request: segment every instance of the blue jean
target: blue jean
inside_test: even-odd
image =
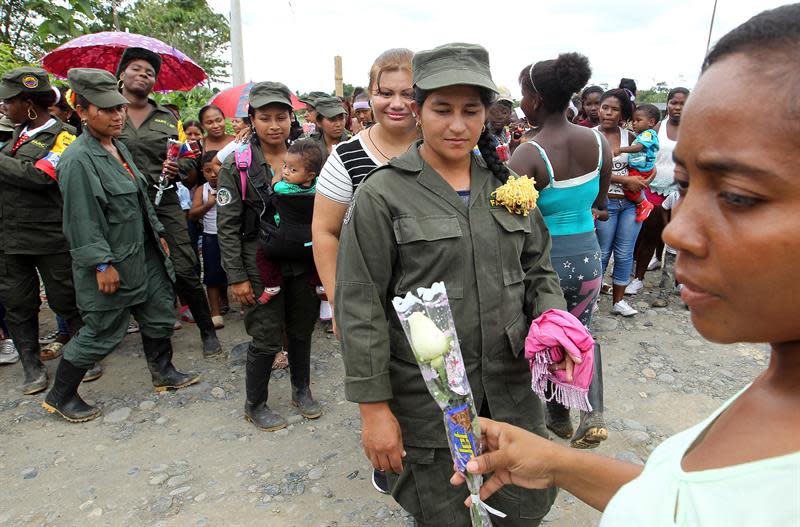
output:
[[[608,221],[596,221],[596,230],[601,252],[603,274],[605,274],[612,250],[614,255],[614,268],[612,274],[612,284],[619,286],[629,284],[633,263],[633,256],[636,240],[643,224],[636,221],[636,204],[626,199],[608,198]]]

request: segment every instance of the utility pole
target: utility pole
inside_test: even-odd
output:
[[[232,69],[232,85],[237,86],[245,83],[245,79],[242,35],[241,13],[240,0],[231,0],[230,15],[230,30]]]
[[[715,0],[714,3],[711,20],[710,25],[708,38],[707,42],[706,55],[707,55],[710,47],[710,43],[714,24],[716,11],[717,7],[717,0]]]
[[[343,97],[343,85],[342,62],[342,57],[338,55],[334,57],[335,75],[335,94],[339,97]]]

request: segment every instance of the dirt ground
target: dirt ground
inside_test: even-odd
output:
[[[226,316],[226,326],[220,333],[225,348],[234,352],[224,359],[203,360],[196,328],[187,323],[175,336],[175,362],[179,369],[202,371],[204,381],[188,389],[157,395],[152,390],[138,335],[128,335],[122,347],[104,361],[105,373],[100,380],[80,387],[84,398],[103,407],[103,416],[92,422],[75,426],[46,413],[40,406],[45,394],[24,397],[16,390],[22,376],[20,363],[0,368],[0,526],[128,526],[132,527],[225,526],[402,526],[414,524],[390,498],[376,493],[370,483],[371,469],[360,451],[358,408],[343,398],[343,367],[337,341],[319,328],[313,341],[312,388],[326,412],[318,421],[303,420],[290,404],[290,387],[287,372],[280,372],[270,386],[270,404],[293,424],[276,433],[261,433],[243,419],[244,367],[240,344],[248,341],[237,310]],[[641,464],[660,441],[705,417],[766,367],[767,348],[748,345],[718,346],[704,341],[691,326],[688,313],[676,297],[669,309],[647,309],[658,273],[649,273],[646,291],[630,300],[642,312],[631,320],[609,316],[609,297],[602,297],[594,329],[603,350],[605,378],[605,408],[611,436],[596,452]],[[563,491],[544,523],[553,527],[596,525],[600,515]],[[41,316],[45,326],[53,324],[49,310]],[[52,378],[58,361],[46,363]]]

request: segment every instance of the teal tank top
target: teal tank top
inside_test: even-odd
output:
[[[599,177],[602,166],[602,142],[598,131],[593,130],[596,136],[598,147],[598,166],[595,170],[584,175],[564,181],[555,181],[553,169],[545,150],[533,140],[529,141],[539,152],[547,167],[549,178],[549,185],[540,191],[537,205],[552,236],[558,236],[576,234],[594,231],[594,221],[591,210],[599,191]]]

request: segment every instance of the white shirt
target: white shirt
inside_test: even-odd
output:
[[[352,199],[355,188],[374,168],[383,165],[372,153],[361,138],[363,131],[347,141],[337,144],[327,159],[317,181],[316,192],[333,201],[344,204],[349,204]]]
[[[685,472],[681,466],[684,455],[696,440],[731,403],[742,394],[743,389],[704,421],[685,431],[669,438],[653,451],[641,475],[621,488],[609,502],[601,519],[600,527],[787,527],[800,525],[800,451],[785,455],[723,468]]]
[[[210,209],[202,216],[203,230],[203,234],[217,234],[217,208],[216,205]],[[202,203],[205,204],[209,201],[209,193],[216,191],[211,188],[210,184],[206,182],[201,188],[202,194]]]

